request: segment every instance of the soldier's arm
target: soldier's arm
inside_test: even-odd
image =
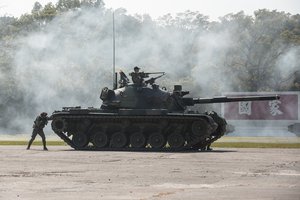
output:
[[[36,122],[34,122],[37,127],[39,127],[41,125],[42,121],[41,117],[39,116],[38,116],[35,121]]]
[[[49,121],[50,117],[44,117],[43,116],[42,121],[46,126],[48,123],[48,119]]]

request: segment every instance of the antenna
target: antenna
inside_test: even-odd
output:
[[[115,23],[114,10],[113,12],[113,17],[112,15],[113,19],[113,89],[117,89],[117,78],[115,70]]]

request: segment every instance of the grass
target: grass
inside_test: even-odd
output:
[[[21,141],[15,140],[17,141],[0,141],[0,145],[27,145],[28,143],[28,141]],[[47,147],[48,145],[51,146],[60,146],[67,145],[62,141],[47,141]],[[42,145],[42,141],[34,141],[32,145]]]
[[[277,140],[273,141],[271,140],[268,142],[259,142],[259,138],[254,142],[246,142],[242,140],[241,139],[240,141],[238,137],[232,137],[233,140],[226,139],[222,141],[223,140],[214,143],[213,142],[212,147],[223,148],[300,148],[300,144],[297,139],[296,142],[278,142],[281,140]],[[0,139],[0,145],[24,145],[24,146],[28,144],[28,141],[20,140],[7,140],[1,141]],[[47,146],[66,146],[66,144],[62,141],[47,141]],[[32,144],[35,145],[42,145],[42,141],[36,141]]]
[[[300,143],[270,143],[252,142],[217,142],[212,144],[212,147],[229,148],[300,148]]]

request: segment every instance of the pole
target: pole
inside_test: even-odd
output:
[[[113,89],[116,89],[117,87],[116,83],[115,70],[115,23],[114,14],[114,10],[113,13]]]

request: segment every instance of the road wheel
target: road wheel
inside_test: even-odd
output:
[[[159,133],[152,133],[149,137],[149,144],[150,144],[152,148],[157,149],[164,147],[166,143],[166,141],[163,135]]]
[[[106,133],[99,131],[101,132],[97,132],[94,134],[92,142],[94,146],[98,148],[102,148],[106,146],[108,143],[108,137]]]
[[[88,142],[88,138],[86,134],[82,133],[77,133],[73,135],[72,140],[72,141],[76,147],[81,148],[86,147],[89,141]]]
[[[143,133],[136,132],[138,133],[133,133],[130,137],[130,143],[133,148],[141,148],[145,147],[146,143],[146,139]]]
[[[185,140],[183,136],[182,135],[182,134],[177,133],[173,133],[169,135],[168,138],[168,144],[169,144],[171,148],[178,148],[183,147],[183,146],[185,142]]]
[[[116,148],[120,148],[125,147],[127,143],[127,139],[124,133],[118,132],[116,133],[114,133],[111,138],[110,145],[112,147]]]
[[[192,132],[193,136],[200,139],[200,138],[204,138],[209,136],[209,128],[208,123],[204,120],[201,119],[201,120],[194,121],[192,124]]]

